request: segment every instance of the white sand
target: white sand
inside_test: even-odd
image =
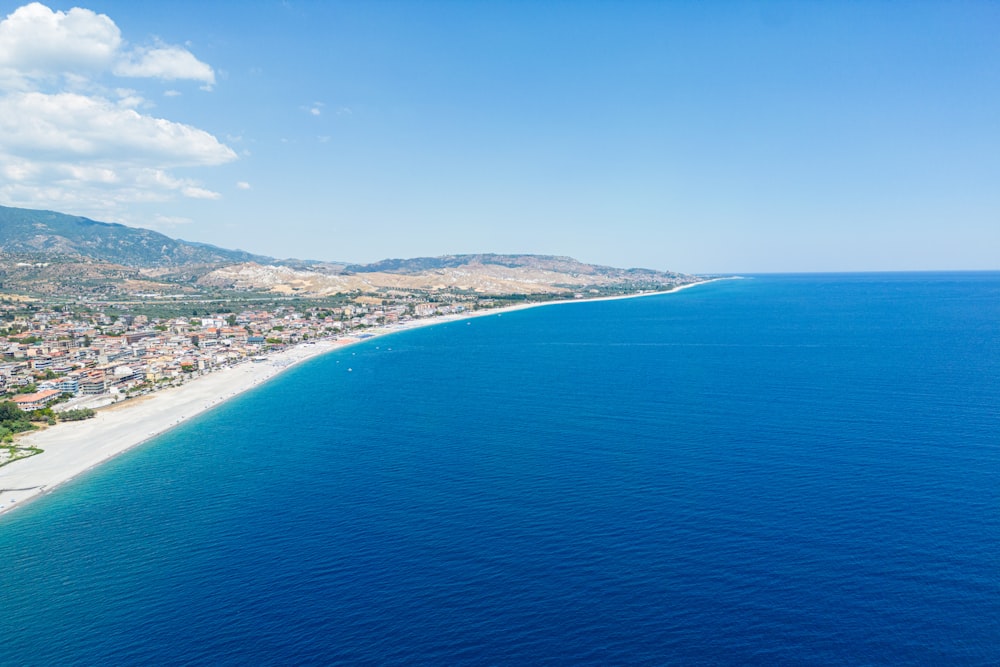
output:
[[[60,423],[39,432],[23,436],[17,444],[38,447],[45,450],[40,454],[0,467],[0,512],[9,511],[31,498],[48,491],[87,470],[267,380],[294,364],[336,348],[334,343],[322,342],[309,345],[301,345],[270,356],[263,362],[242,364],[220,370],[192,380],[178,387],[162,390],[142,398],[127,400],[120,404],[99,410],[97,416],[85,421]]]
[[[326,341],[300,345],[269,356],[265,362],[249,362],[214,372],[190,381],[179,387],[159,391],[142,398],[127,400],[120,404],[99,410],[95,418],[83,421],[62,423],[22,437],[18,444],[44,449],[43,453],[0,467],[0,513],[9,511],[98,465],[271,378],[295,364],[359,340],[355,338],[336,342]],[[411,321],[395,327],[369,331],[373,337],[408,329],[475,317],[491,315],[533,307],[655,295],[661,292],[600,299],[581,299],[529,304]],[[677,287],[673,292],[711,281]]]

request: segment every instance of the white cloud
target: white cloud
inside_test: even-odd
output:
[[[164,91],[163,95],[166,97],[177,97],[182,95],[182,93],[176,90],[168,90]]]
[[[61,210],[59,204],[71,205],[73,212],[97,215],[106,214],[105,220],[117,219],[130,204],[143,203],[165,203],[180,197],[198,199],[219,199],[222,195],[204,188],[194,180],[178,178],[162,170],[147,167],[100,164],[96,165],[81,165],[74,162],[39,162],[27,163],[23,162],[15,166],[7,165],[0,171],[6,178],[0,182],[0,200],[10,205]],[[9,163],[9,157],[0,153],[0,163]]]
[[[13,94],[0,98],[0,151],[16,154],[36,154],[78,159],[117,159],[128,163],[153,164],[166,167],[217,165],[236,159],[236,154],[209,133],[191,126],[141,114],[130,107],[123,107],[102,98],[69,93],[52,95],[36,92]]]
[[[221,198],[221,194],[202,188],[194,186],[188,186],[181,189],[182,194],[187,197],[197,199],[204,199],[215,200]]]
[[[98,166],[90,166],[74,164],[63,164],[55,166],[56,170],[63,176],[63,180],[69,179],[76,181],[107,185],[114,185],[120,183],[122,179],[118,172],[114,169],[110,167]]]
[[[221,196],[191,179],[175,177],[168,171],[175,168],[216,166],[237,159],[237,154],[213,135],[194,126],[154,116],[145,111],[153,106],[139,91],[114,84],[114,77],[167,81],[189,80],[210,88],[215,82],[215,71],[183,47],[160,43],[149,46],[129,46],[111,17],[81,7],[57,12],[37,2],[18,8],[0,22],[0,202],[108,215],[105,219],[120,219],[123,207],[136,202],[166,202],[176,198],[217,199]],[[169,97],[180,95],[178,90],[167,90],[163,94]]]
[[[34,178],[37,178],[41,171],[41,166],[37,164],[23,159],[11,158],[0,167],[0,172],[5,180],[16,182],[30,181]]]
[[[114,92],[118,97],[116,104],[119,108],[125,108],[134,109],[142,107],[148,107],[152,105],[134,90],[126,89],[119,89]]]
[[[197,59],[190,51],[178,46],[163,46],[155,48],[146,48],[138,47],[126,54],[116,64],[113,71],[117,76],[128,77],[145,77],[166,80],[187,80],[202,81],[208,88],[215,84],[215,74],[211,67]]]
[[[251,186],[248,182],[242,181],[236,183],[236,188],[240,190],[251,190]]]
[[[0,22],[0,83],[19,83],[22,88],[25,81],[50,78],[61,74],[100,70],[109,66],[117,55],[122,43],[120,31],[109,17],[86,9],[74,8],[66,12],[54,11],[36,2],[17,9]]]
[[[72,8],[68,12],[54,11],[37,1],[17,9],[0,22],[0,85],[23,89],[29,85],[62,77],[78,86],[86,82],[89,77],[108,71],[120,77],[200,81],[208,88],[215,84],[215,72],[210,66],[198,59],[185,47],[158,43],[154,46],[127,46],[118,27],[109,16],[81,8]]]
[[[322,110],[325,105],[321,102],[315,102],[311,105],[302,108],[310,114],[314,116],[319,116],[322,114]]]

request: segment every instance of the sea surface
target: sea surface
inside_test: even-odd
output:
[[[1000,273],[926,274],[772,275],[716,282],[670,295],[535,308],[393,334],[317,358],[72,482],[58,491],[0,518],[0,665],[383,665],[1000,664]]]

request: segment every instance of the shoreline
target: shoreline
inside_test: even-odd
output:
[[[713,278],[680,286],[668,291],[593,298],[573,299],[521,304],[500,308],[412,320],[397,326],[366,332],[366,337],[349,336],[339,339],[303,343],[267,356],[266,362],[245,362],[213,372],[176,387],[164,389],[139,399],[129,399],[98,410],[97,416],[89,420],[56,424],[41,431],[25,434],[19,438],[19,445],[39,447],[42,453],[12,462],[0,468],[0,516],[53,491],[67,482],[221,404],[276,377],[295,365],[339,349],[402,331],[538,307],[637,298],[670,294],[727,278]]]
[[[339,347],[331,341],[311,345],[299,345],[269,356],[264,363],[246,362],[210,373],[179,386],[161,390],[138,399],[131,399],[100,408],[94,418],[83,421],[60,423],[40,431],[27,433],[18,438],[18,445],[42,448],[42,453],[10,463],[0,468],[0,515],[15,509],[121,454],[148,441],[242,393],[261,385],[293,366]]]

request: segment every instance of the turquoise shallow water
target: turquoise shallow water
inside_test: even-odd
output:
[[[540,308],[401,333],[321,357],[123,456],[55,493],[0,519],[0,664],[926,664],[998,664],[1000,653],[1000,273],[766,276],[715,283],[667,296]]]

